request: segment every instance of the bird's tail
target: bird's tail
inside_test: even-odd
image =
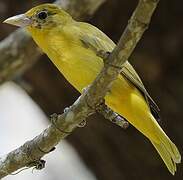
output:
[[[174,175],[176,171],[176,164],[181,162],[181,156],[176,146],[175,145],[163,131],[161,128],[157,131],[160,142],[156,142],[152,140],[151,141],[153,145],[156,149],[164,162],[170,172]]]

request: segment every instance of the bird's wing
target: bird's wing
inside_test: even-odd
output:
[[[112,52],[112,51],[116,45],[115,44],[111,39],[107,37],[104,33],[95,27],[91,25],[91,27],[88,26],[88,23],[85,29],[85,23],[82,23],[81,27],[82,31],[80,34],[80,39],[84,46],[93,50],[97,55],[99,51],[108,52]],[[135,87],[141,91],[147,103],[148,103],[152,113],[155,117],[156,119],[160,119],[159,111],[160,111],[159,107],[157,105],[153,100],[147,91],[142,82],[140,78],[130,63],[127,61],[124,65],[122,69],[121,74],[132,83]]]
[[[142,92],[145,98],[148,103],[152,113],[157,120],[161,119],[159,114],[160,110],[158,106],[151,97],[147,91],[140,78],[130,63],[127,61],[122,69],[121,74],[127,79],[138,89]]]

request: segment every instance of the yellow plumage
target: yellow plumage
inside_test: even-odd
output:
[[[75,21],[71,18],[71,16],[56,6],[49,4],[45,4],[35,7],[26,13],[26,17],[30,18],[32,22],[27,28],[35,41],[48,56],[59,70],[72,85],[80,92],[92,82],[100,71],[103,66],[103,59],[96,54],[101,50],[106,52],[110,52],[114,49],[115,45],[105,34],[95,27],[89,24]],[[149,139],[160,155],[170,172],[174,174],[176,170],[176,163],[181,162],[181,157],[179,151],[173,143],[163,131],[151,113],[152,107],[157,113],[158,109],[156,105],[148,94],[139,77],[131,65],[127,61],[121,75],[115,80],[109,93],[106,95],[105,100],[106,104],[113,110],[124,117],[135,127]],[[46,18],[42,18],[40,14],[42,12],[46,12],[47,14]]]

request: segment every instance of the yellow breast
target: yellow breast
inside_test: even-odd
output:
[[[82,46],[81,42],[79,40],[71,39],[69,39],[73,37],[62,36],[58,33],[54,33],[54,35],[49,35],[45,32],[40,35],[37,35],[35,31],[33,37],[36,42],[43,50],[48,56],[59,70],[70,83],[80,92],[81,92],[83,88],[89,85],[95,78],[100,71],[103,66],[103,60],[97,56],[95,55],[93,51]]]

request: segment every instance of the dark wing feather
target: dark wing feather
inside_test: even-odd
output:
[[[154,117],[158,120],[160,119],[160,115],[159,114],[160,110],[158,106],[151,97],[144,86],[140,78],[132,66],[129,62],[126,62],[123,68],[122,67],[122,71],[121,74],[127,79],[138,89],[142,92],[147,102],[148,103],[152,113]]]

